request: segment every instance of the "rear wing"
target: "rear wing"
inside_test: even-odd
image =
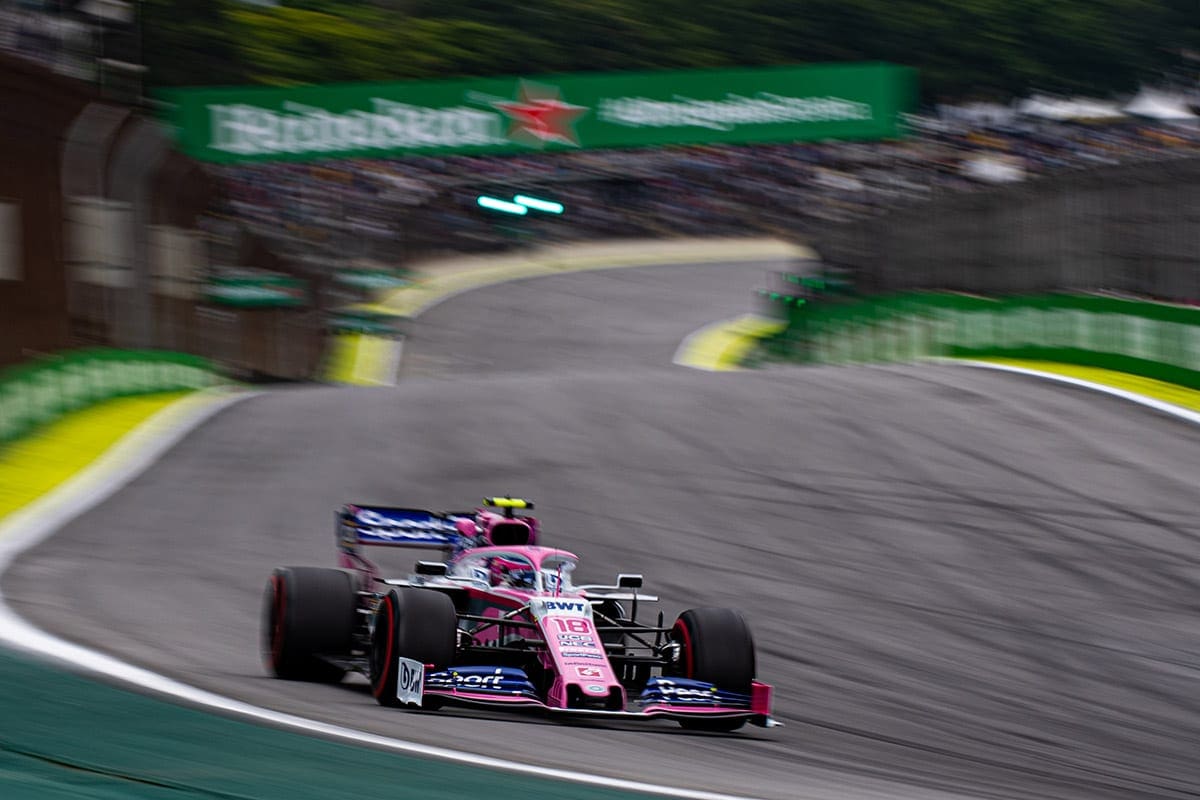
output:
[[[470,514],[447,514],[418,509],[355,505],[347,504],[336,513],[335,533],[340,550],[354,553],[359,546],[395,546],[455,549],[466,544],[468,539],[457,528],[458,520],[471,520]]]

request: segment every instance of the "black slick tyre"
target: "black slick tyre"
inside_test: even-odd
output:
[[[670,637],[679,645],[679,660],[669,674],[710,683],[724,690],[749,694],[756,670],[755,650],[750,630],[740,614],[730,609],[720,608],[698,608],[684,611],[675,622]],[[743,717],[730,719],[720,718],[680,719],[681,726],[687,729],[713,731],[731,731],[742,727],[747,720]]]
[[[382,706],[398,706],[397,691],[398,658],[408,658],[426,665],[427,672],[444,669],[452,664],[456,652],[457,638],[457,617],[453,603],[449,596],[433,590],[406,587],[391,590],[380,602],[371,643],[369,669],[372,694]],[[428,701],[424,707],[433,707]]]
[[[267,587],[264,608],[264,647],[267,664],[274,675],[282,679],[337,683],[344,676],[345,670],[324,660],[320,656],[345,656],[351,651],[356,620],[357,595],[350,575],[337,569],[302,567],[287,567],[274,570]]]

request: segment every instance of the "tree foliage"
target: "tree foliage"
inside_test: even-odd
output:
[[[290,0],[273,7],[228,0],[143,0],[143,39],[152,82],[159,86],[245,83],[284,84],[575,71],[680,68],[881,59],[918,67],[926,99],[1011,96],[1033,88],[1056,91],[1108,93],[1200,62],[1200,20],[1196,0],[739,0],[543,0],[536,4],[515,4],[498,0]]]

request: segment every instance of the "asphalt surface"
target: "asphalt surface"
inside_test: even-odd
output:
[[[702,326],[753,310],[752,290],[765,285],[772,269],[782,269],[785,264],[767,261],[736,264],[704,264],[665,266],[645,269],[618,268],[515,281],[453,297],[424,314],[409,332],[400,377],[467,378],[544,373],[563,378],[572,373],[588,374],[639,367],[670,369],[672,358],[683,337]]]
[[[312,388],[274,391],[232,407],[194,433],[145,475],[20,560],[3,582],[16,610],[49,629],[197,685],[274,708],[414,740],[623,777],[768,798],[1182,798],[1200,795],[1200,562],[1196,508],[1200,429],[1113,398],[1018,376],[945,366],[783,368],[741,373],[699,373],[669,364],[678,340],[699,325],[746,311],[763,267],[696,266],[563,275],[470,292],[440,305],[419,322],[406,351],[405,378],[395,390]],[[760,678],[776,685],[780,729],[721,735],[685,733],[672,724],[564,725],[533,716],[406,713],[377,707],[359,680],[329,688],[267,678],[259,657],[259,611],[264,581],[275,564],[333,564],[332,511],[347,500],[457,509],[490,492],[537,499],[548,540],[582,555],[584,579],[605,580],[619,571],[641,571],[669,617],[694,604],[742,608],[756,633]]]

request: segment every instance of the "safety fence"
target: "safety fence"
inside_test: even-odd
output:
[[[993,298],[946,292],[915,292],[856,298],[823,298],[775,292],[766,298],[775,311],[789,322],[783,332],[763,344],[767,356],[820,363],[908,361],[932,357],[1037,359],[1106,368],[1200,389],[1200,308],[1097,295],[1055,294]]]
[[[950,290],[997,295],[1105,291],[1186,303],[1200,302],[1200,269],[1195,232],[1200,216],[1200,157],[1188,156],[1080,170],[1016,184],[942,194],[925,202],[899,204],[871,217],[829,226],[811,242],[826,261],[853,275],[860,288],[874,292]]]
[[[205,388],[225,381],[206,360],[196,356],[165,351],[88,349],[47,356],[0,371],[0,445],[30,433],[33,429],[69,413],[103,401],[126,396]]]

